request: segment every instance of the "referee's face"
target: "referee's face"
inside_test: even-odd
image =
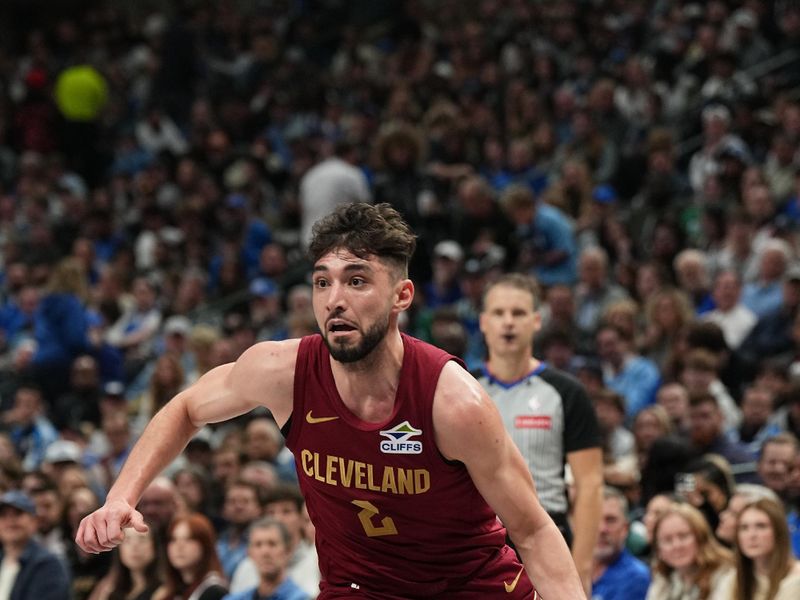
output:
[[[530,356],[532,352],[534,334],[539,330],[541,322],[539,313],[535,310],[533,298],[528,291],[501,284],[492,288],[485,297],[484,308],[480,316],[480,328],[485,338],[490,357],[517,357],[524,354]]]

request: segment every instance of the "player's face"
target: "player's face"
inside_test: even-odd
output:
[[[382,342],[398,314],[409,306],[413,297],[413,285],[409,280],[399,278],[391,267],[376,257],[360,258],[343,249],[332,251],[320,258],[314,266],[313,281],[313,306],[318,325],[332,357],[341,363],[352,363],[364,359]]]
[[[489,291],[485,299],[484,308],[480,316],[480,328],[484,336],[491,356],[516,356],[522,353],[531,354],[534,334],[540,329],[540,314],[535,310],[533,298],[529,292],[513,287],[501,284],[494,287]]]

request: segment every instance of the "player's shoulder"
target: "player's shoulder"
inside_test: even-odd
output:
[[[454,361],[448,361],[442,368],[437,385],[434,397],[434,417],[438,415],[448,418],[466,418],[468,414],[476,415],[482,411],[493,405],[485,391],[478,381],[462,366]]]
[[[251,371],[255,373],[267,371],[275,373],[285,373],[289,370],[293,372],[302,338],[279,341],[271,341],[259,342],[246,349],[235,363],[235,371],[240,375]]]

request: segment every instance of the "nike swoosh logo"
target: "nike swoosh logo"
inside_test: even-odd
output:
[[[310,410],[306,416],[306,421],[310,424],[316,424],[323,423],[335,420],[339,418],[338,416],[324,417],[312,417],[312,411]]]
[[[524,570],[524,567],[522,567],[515,578],[510,584],[504,581],[504,585],[506,593],[512,593],[516,588],[522,574]]]

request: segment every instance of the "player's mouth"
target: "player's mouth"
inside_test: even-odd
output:
[[[505,333],[501,335],[501,338],[508,343],[515,341],[517,337],[516,334],[512,333]]]
[[[328,322],[327,329],[329,333],[334,334],[344,334],[352,332],[357,330],[356,327],[340,319],[333,319]]]

